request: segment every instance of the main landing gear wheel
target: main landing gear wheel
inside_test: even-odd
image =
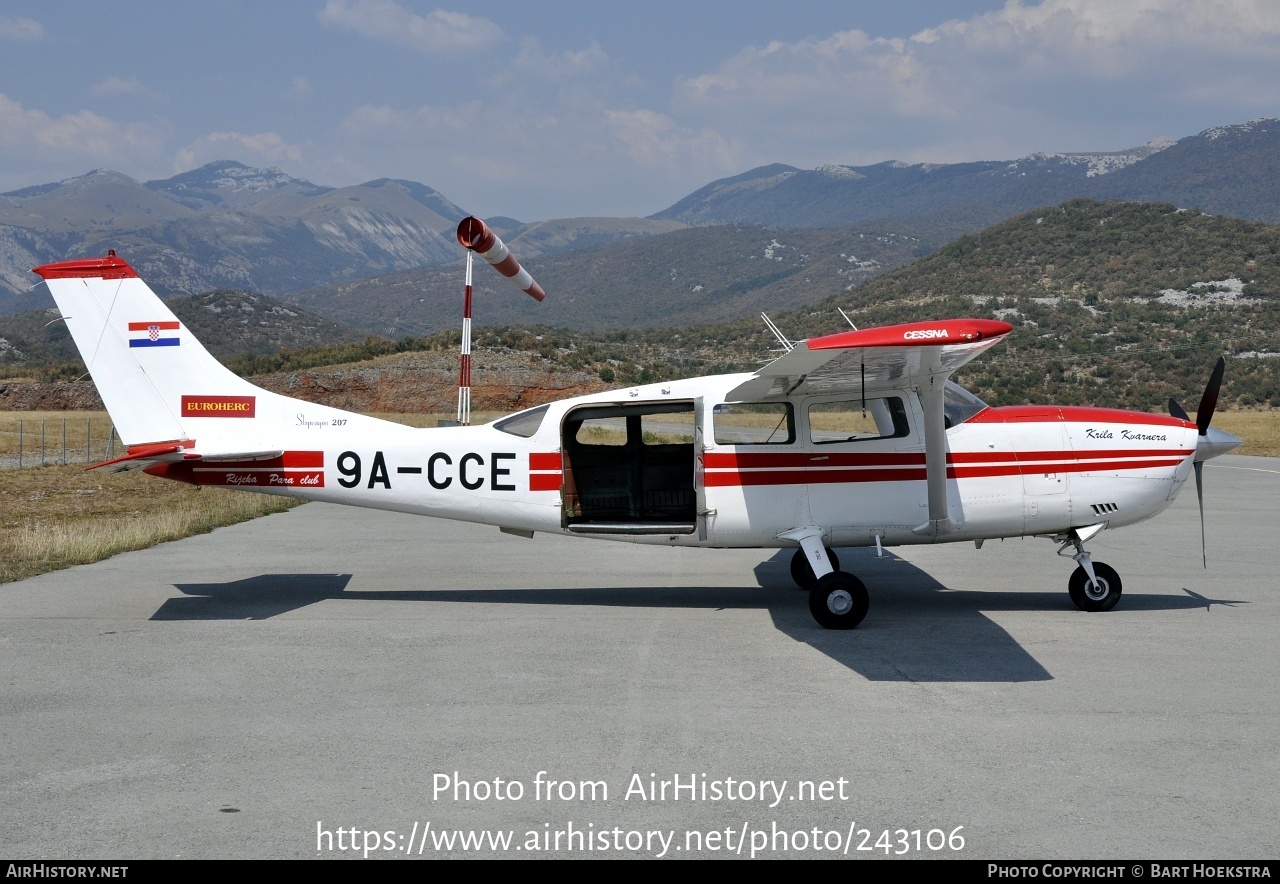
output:
[[[869,606],[869,595],[863,583],[855,576],[846,572],[834,571],[817,579],[810,591],[809,606],[812,615],[821,626],[828,629],[853,629],[866,617]]]
[[[803,549],[797,549],[791,561],[790,567],[792,579],[800,589],[809,590],[813,587],[817,579]],[[834,572],[839,570],[839,562],[836,554],[830,547],[823,547]]]
[[[1071,600],[1080,609],[1087,612],[1098,612],[1111,610],[1119,601],[1122,591],[1122,584],[1118,573],[1108,565],[1094,561],[1092,565],[1097,579],[1097,585],[1091,585],[1087,573],[1083,567],[1078,567],[1071,576],[1068,587]]]

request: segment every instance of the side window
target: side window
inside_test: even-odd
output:
[[[808,411],[809,434],[811,442],[818,444],[861,441],[902,437],[909,434],[909,425],[902,399],[897,396],[867,398],[865,402],[860,398],[810,404]]]
[[[574,442],[584,445],[600,445],[625,447],[628,443],[628,431],[625,416],[591,418],[581,421],[573,435]]]
[[[584,445],[624,446],[630,444],[654,445],[673,444],[692,444],[694,440],[694,414],[691,410],[656,413],[638,413],[630,416],[618,415],[588,417],[577,424],[572,436],[576,443]],[[638,439],[632,437],[628,419],[634,422],[639,432]]]
[[[694,413],[690,411],[641,415],[640,419],[641,437],[645,445],[693,444],[694,440]]]
[[[727,403],[716,405],[713,410],[713,433],[715,443],[726,445],[748,445],[787,444],[795,441],[794,413],[791,404],[787,402],[772,403]]]
[[[549,405],[542,405],[515,414],[499,420],[493,424],[495,428],[503,432],[526,438],[530,438],[538,432]]]

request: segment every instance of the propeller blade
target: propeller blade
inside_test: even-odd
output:
[[[1201,436],[1205,436],[1217,405],[1219,394],[1225,368],[1225,357],[1220,357],[1216,363],[1197,410],[1197,425]]]
[[[1214,430],[1212,437],[1209,432],[1211,421],[1217,406],[1226,363],[1225,357],[1219,357],[1215,365],[1197,410],[1196,422],[1200,438],[1193,464],[1200,517],[1202,548],[1202,564],[1207,570],[1207,552],[1203,490],[1203,461],[1227,452],[1240,444],[1240,440],[1220,430]],[[1172,397],[1169,402],[1169,411],[1172,416],[1187,420],[1187,414]]]
[[[1207,571],[1207,549],[1205,535],[1205,521],[1204,512],[1202,471],[1203,463],[1197,460],[1193,465],[1195,475],[1197,496],[1199,505],[1202,540],[1202,562],[1203,566]]]

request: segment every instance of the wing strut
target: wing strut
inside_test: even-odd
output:
[[[920,392],[924,415],[928,520],[912,530],[918,535],[938,537],[953,530],[956,526],[949,516],[946,464],[945,406],[944,391],[950,372],[943,372],[936,351],[928,352],[932,363],[927,383]]]

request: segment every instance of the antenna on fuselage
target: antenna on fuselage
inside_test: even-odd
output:
[[[784,335],[772,320],[768,317],[766,313],[761,312],[760,316],[768,328],[774,335],[783,348],[785,352],[790,352],[796,345],[788,339]]]

